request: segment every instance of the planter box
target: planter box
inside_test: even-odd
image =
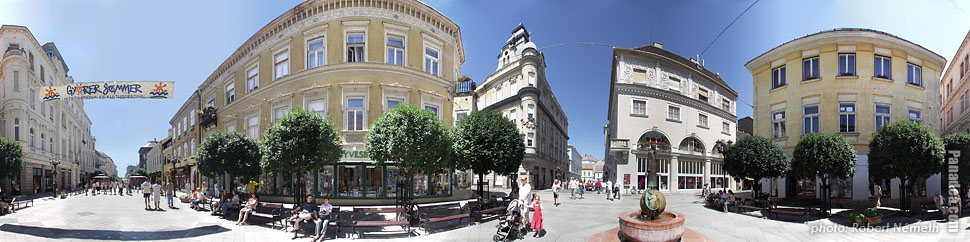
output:
[[[870,226],[879,225],[877,224],[881,223],[881,216],[878,216],[874,217],[866,218],[868,225]]]
[[[182,203],[190,203],[192,199],[190,198],[179,198]]]

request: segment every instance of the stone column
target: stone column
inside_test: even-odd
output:
[[[711,171],[711,160],[710,158],[706,158],[704,162],[703,169],[703,180],[702,184],[709,183],[710,187],[711,186],[715,185],[712,183],[710,183]]]
[[[679,180],[678,177],[679,171],[678,173],[679,162],[677,154],[671,154],[668,179],[669,179],[668,185],[671,192],[678,192],[678,184]]]

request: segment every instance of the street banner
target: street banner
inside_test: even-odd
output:
[[[131,98],[166,99],[173,99],[174,82],[170,81],[129,81],[119,82],[111,81],[109,82],[98,82],[78,83],[56,86],[48,86],[40,90],[40,96],[42,96],[44,101],[86,99],[108,99]]]

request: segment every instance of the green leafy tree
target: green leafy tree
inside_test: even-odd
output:
[[[760,179],[765,178],[783,176],[789,169],[785,153],[779,146],[767,138],[758,136],[748,136],[741,139],[726,152],[724,169],[730,175],[737,179],[748,177],[754,180],[755,195],[757,196],[760,190]]]
[[[335,164],[340,158],[343,152],[339,140],[339,135],[333,124],[327,119],[321,118],[318,114],[302,109],[294,109],[265,131],[261,145],[262,167],[265,171],[280,174],[295,173],[297,180],[293,194],[295,203],[300,203],[306,191],[304,183],[304,177],[308,171],[317,171],[329,165]]]
[[[959,170],[958,174],[961,187],[967,187],[970,182],[970,133],[961,132],[947,134],[943,139],[945,150],[948,152],[952,150],[959,150],[961,155],[958,158],[958,164]],[[947,169],[941,169],[944,173],[944,177],[948,177]],[[950,153],[945,155],[950,156]]]
[[[442,122],[431,112],[417,108],[408,104],[400,104],[382,114],[371,127],[365,138],[365,142],[370,158],[380,163],[387,162],[392,162],[398,166],[405,179],[403,197],[404,206],[411,206],[411,175],[417,172],[428,174],[441,170],[455,167],[451,157],[451,148],[452,142]]]
[[[856,152],[846,139],[840,135],[832,134],[813,133],[803,137],[796,146],[793,153],[792,166],[792,171],[798,172],[794,176],[800,177],[813,178],[820,178],[822,183],[823,193],[823,201],[826,201],[827,209],[831,204],[830,196],[831,192],[829,181],[830,178],[846,179],[850,178],[854,173],[855,163],[857,159]]]
[[[520,165],[524,155],[524,149],[523,139],[514,123],[497,112],[488,110],[473,113],[458,121],[452,130],[454,159],[457,169],[465,170],[470,169],[478,175],[478,188],[480,197],[484,197],[483,190],[483,176],[490,172],[506,175],[516,172]]]
[[[137,169],[133,169],[128,175],[127,173],[127,177],[130,177],[134,175],[143,176],[147,176],[148,173],[147,172],[144,168],[135,168]]]
[[[261,157],[259,144],[250,138],[236,132],[216,131],[205,137],[196,153],[198,168],[201,173],[208,177],[217,177],[227,173],[230,177],[239,177],[245,180],[257,178],[261,173]]]
[[[874,136],[869,144],[870,151],[869,156],[869,172],[874,177],[886,179],[895,177],[900,179],[900,190],[905,194],[909,194],[910,182],[916,179],[924,179],[936,173],[940,172],[943,167],[944,157],[943,143],[927,126],[906,120],[891,123],[880,128]],[[909,195],[904,195],[902,201],[902,209],[909,210]]]
[[[16,177],[19,172],[23,169],[23,154],[22,149],[19,143],[8,138],[4,137],[0,137],[0,178],[12,177]]]

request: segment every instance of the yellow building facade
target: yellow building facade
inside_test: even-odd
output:
[[[385,111],[396,105],[407,103],[433,112],[449,127],[452,123],[452,90],[464,59],[459,28],[454,22],[425,4],[415,0],[331,1],[305,1],[272,21],[256,33],[223,62],[199,87],[196,95],[189,99],[172,120],[174,133],[183,133],[185,138],[173,138],[173,147],[179,147],[184,141],[200,143],[191,133],[201,131],[201,136],[219,130],[243,133],[258,140],[264,131],[292,109],[301,108],[315,112],[329,119],[338,129],[345,154],[338,164],[307,176],[307,188],[319,197],[329,196],[335,204],[393,204],[399,188],[393,181],[402,175],[394,164],[379,164],[369,159],[363,142],[370,125]],[[467,173],[445,170],[434,174],[419,174],[414,177],[414,195],[419,202],[435,201],[470,197]],[[288,201],[295,188],[292,174],[266,174],[259,178],[261,199]],[[203,178],[211,186],[211,178]],[[190,143],[190,155],[195,153]]]
[[[869,199],[874,184],[879,184],[895,198],[899,197],[898,180],[876,181],[868,177],[868,144],[879,126],[898,120],[910,120],[925,124],[936,134],[940,134],[940,74],[946,60],[941,56],[919,45],[887,33],[865,29],[835,29],[805,36],[780,45],[749,61],[745,66],[753,75],[754,99],[754,135],[772,138],[791,157],[795,146],[803,135],[816,132],[841,134],[854,147],[858,155],[854,176],[847,180],[832,180],[832,197],[858,200]],[[789,180],[779,178],[763,183],[763,190],[782,197],[815,196],[819,181],[815,180]],[[917,181],[917,196],[932,195],[934,190],[939,191],[939,174],[924,181]]]

